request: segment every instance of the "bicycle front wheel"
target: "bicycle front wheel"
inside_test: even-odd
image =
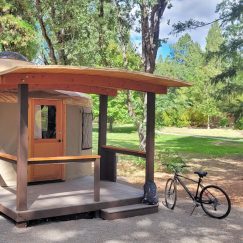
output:
[[[228,196],[224,190],[217,186],[211,185],[210,185],[203,188],[200,194],[200,200],[201,206],[205,213],[211,217],[221,219],[227,217],[230,212],[231,208],[231,204],[230,200]]]
[[[168,207],[170,209],[174,209],[175,205],[176,205],[177,195],[177,191],[176,184],[174,179],[171,178],[167,180],[165,188],[165,199],[166,207]]]

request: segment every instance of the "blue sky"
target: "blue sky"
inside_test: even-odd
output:
[[[206,22],[211,21],[219,16],[215,13],[216,5],[223,0],[172,0],[173,7],[170,9],[166,9],[163,16],[160,27],[160,38],[168,38],[168,43],[163,45],[158,52],[158,58],[161,54],[164,59],[170,52],[170,45],[175,43],[181,35],[176,36],[174,35],[169,35],[172,29],[172,25],[179,21],[183,21],[187,20],[191,18]],[[204,48],[206,43],[205,38],[210,27],[211,26],[205,26],[207,27],[200,28],[196,30],[188,31],[191,36],[193,40],[197,42]],[[141,52],[141,35],[133,30],[131,33],[131,40],[137,48],[138,52],[142,53]],[[166,24],[169,19],[170,21],[170,25]]]

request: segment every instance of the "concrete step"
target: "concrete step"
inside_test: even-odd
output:
[[[107,220],[112,220],[117,219],[130,217],[143,215],[150,214],[158,212],[158,204],[154,205],[138,204],[134,204],[132,205],[122,206],[120,207],[116,207],[104,209],[101,210],[100,217]]]

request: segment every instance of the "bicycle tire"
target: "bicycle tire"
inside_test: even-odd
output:
[[[174,179],[171,178],[167,180],[165,188],[165,201],[166,207],[172,210],[173,210],[176,204],[177,198],[177,190],[176,183]],[[172,194],[172,198],[171,196]]]
[[[231,202],[228,195],[227,194],[223,189],[217,186],[213,185],[209,185],[205,187],[201,190],[200,197],[200,203],[202,208],[207,215],[213,218],[222,219],[228,216],[231,210]]]

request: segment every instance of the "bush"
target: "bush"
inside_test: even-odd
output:
[[[173,122],[170,116],[165,112],[163,112],[162,115],[162,125],[166,127],[169,127],[173,125]]]
[[[202,127],[206,126],[207,122],[207,118],[199,111],[196,109],[191,109],[190,112],[190,119],[189,117],[191,125],[197,127]]]
[[[180,172],[184,172],[186,170],[182,167],[186,166],[186,162],[176,153],[168,150],[164,151],[159,151],[156,155],[156,162],[158,165],[158,167],[160,167],[167,172],[170,173],[174,172],[174,168],[175,169]]]
[[[242,117],[238,119],[235,124],[235,128],[241,130],[243,130],[243,117]]]
[[[181,113],[177,120],[175,125],[178,127],[185,127],[190,126],[189,114],[185,112],[183,113]]]
[[[184,111],[185,112],[178,111],[175,109],[169,109],[171,110],[164,111],[161,116],[162,121],[156,122],[160,125],[167,127],[175,126],[178,127],[183,127],[188,126],[190,125],[189,114],[188,112]]]
[[[227,117],[224,117],[220,119],[219,124],[220,127],[225,127],[229,126],[229,121]]]

